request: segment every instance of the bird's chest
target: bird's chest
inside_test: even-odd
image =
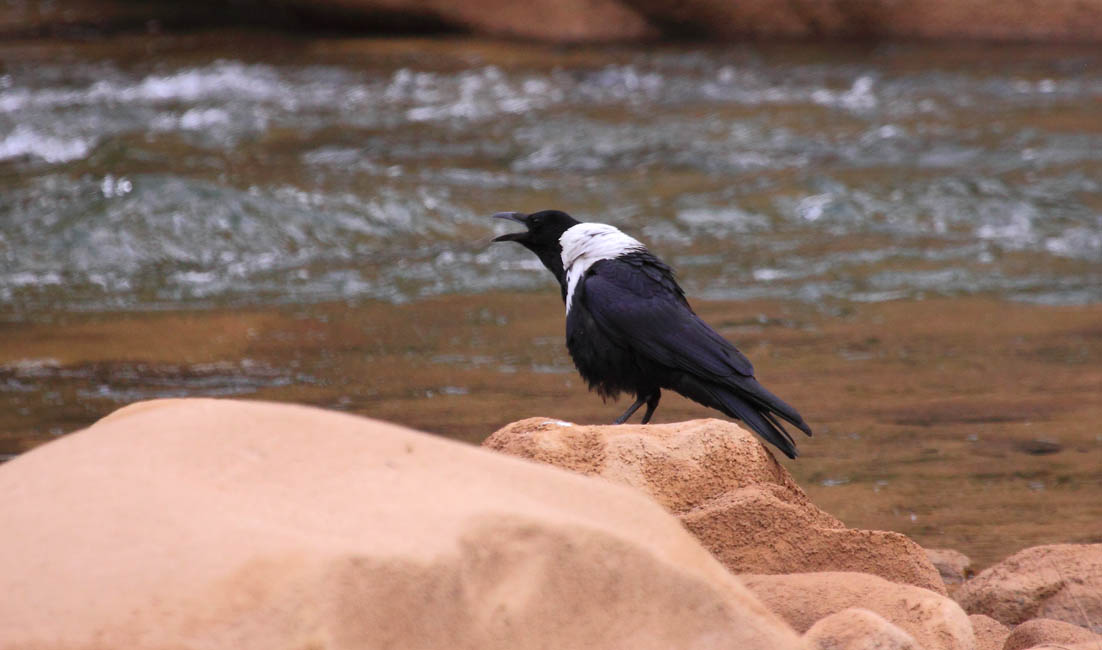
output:
[[[623,390],[634,390],[638,370],[631,350],[615,342],[601,329],[587,310],[575,304],[567,315],[566,330],[567,347],[578,371],[591,386],[598,386],[610,393],[614,393]]]

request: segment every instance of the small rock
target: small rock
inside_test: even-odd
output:
[[[823,618],[816,622],[804,635],[806,650],[923,650],[912,636],[874,612],[864,608],[849,608]]]
[[[1015,445],[1017,450],[1030,455],[1048,455],[1057,453],[1062,450],[1062,445],[1057,441],[1042,439],[1034,439],[1032,440],[1019,441]]]
[[[970,558],[958,551],[951,549],[925,549],[926,554],[941,576],[946,585],[955,585],[960,584],[974,575]]]
[[[1102,649],[1102,637],[1085,628],[1062,621],[1052,619],[1040,618],[1027,621],[1016,627],[1005,640],[1002,650],[1023,650],[1044,644],[1063,645],[1092,642]]]
[[[1097,633],[1102,633],[1102,544],[1059,544],[1028,548],[983,571],[962,585],[955,597],[969,613],[987,615],[1004,624],[1014,626],[1035,618],[1049,618],[1087,627]]]
[[[871,574],[836,572],[783,575],[743,575],[739,576],[766,606],[786,620],[797,632],[807,632],[818,620],[850,608],[864,608],[874,612],[913,637],[923,650],[974,650],[975,642],[971,621],[957,603],[945,596],[915,586],[893,583]]]
[[[979,614],[974,614],[969,616],[976,639],[976,650],[1002,650],[1004,642],[1010,632],[1010,628],[987,616]]]

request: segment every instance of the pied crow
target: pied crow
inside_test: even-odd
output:
[[[547,210],[529,214],[502,212],[492,216],[526,225],[526,230],[496,237],[493,242],[514,241],[533,251],[558,281],[566,308],[566,344],[579,373],[602,398],[617,398],[621,392],[633,394],[637,400],[613,423],[622,424],[645,403],[644,425],[652,418],[664,387],[740,420],[792,459],[798,454],[793,440],[778,419],[783,419],[810,436],[812,431],[797,411],[758,383],[749,360],[693,312],[671,269],[637,240],[608,224],[580,222],[562,211]]]

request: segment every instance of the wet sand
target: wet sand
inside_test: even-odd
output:
[[[801,459],[785,462],[816,503],[853,526],[901,531],[928,547],[956,547],[984,566],[1024,547],[1048,542],[1102,542],[1102,306],[1047,307],[980,297],[823,306],[789,302],[694,302],[698,311],[753,359],[762,382],[801,410],[817,435],[799,440]],[[0,323],[0,454],[10,456],[86,425],[129,401],[169,395],[215,395],[306,403],[381,418],[476,444],[508,421],[540,415],[587,423],[610,422],[627,403],[605,404],[577,378],[562,342],[562,307],[554,291],[445,297],[400,305],[373,303],[134,313],[53,314],[46,320]],[[659,422],[714,416],[713,412],[667,392],[655,418]]]

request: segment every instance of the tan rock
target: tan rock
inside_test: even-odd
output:
[[[874,612],[863,608],[850,608],[825,617],[816,622],[804,635],[805,647],[809,650],[922,650],[912,636]]]
[[[1013,629],[1005,640],[1002,650],[1023,650],[1040,645],[1071,645],[1079,643],[1092,643],[1102,650],[1102,636],[1096,634],[1085,628],[1062,621],[1051,619],[1040,618],[1027,621]]]
[[[1033,618],[1050,618],[1084,626],[1102,634],[1102,544],[1061,544],[1029,548],[1019,552],[980,573],[961,587],[955,597],[968,612],[985,614],[1007,625],[1017,625]]]
[[[778,614],[799,632],[807,632],[818,620],[850,608],[861,608],[871,610],[912,636],[923,650],[974,650],[975,642],[972,625],[964,611],[951,599],[926,589],[890,582],[874,575],[860,573],[824,572],[786,575],[741,575],[741,579],[770,609]]]
[[[946,585],[953,585],[960,584],[974,575],[970,558],[962,553],[953,549],[925,549],[927,556],[938,571]]]
[[[371,420],[306,407],[203,399],[158,401],[121,410],[90,428],[35,449],[0,468],[0,648],[234,648],[618,648],[798,648],[802,642],[657,505],[632,490]]]
[[[486,447],[586,474],[599,476],[639,489],[677,515],[717,558],[734,573],[779,573],[833,571],[855,571],[875,574],[896,582],[912,584],[944,593],[944,584],[922,548],[900,533],[851,529],[814,505],[788,472],[754,436],[734,423],[712,419],[657,425],[583,426],[542,418],[533,418],[513,423],[494,433],[483,443]]]
[[[1002,650],[1005,641],[1010,632],[1010,628],[985,615],[972,614],[968,616],[972,624],[976,642],[976,650]]]

